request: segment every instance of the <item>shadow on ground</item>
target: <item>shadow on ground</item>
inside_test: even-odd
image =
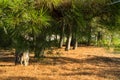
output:
[[[68,57],[48,57],[42,58],[38,60],[37,60],[32,57],[30,59],[30,65],[36,64],[36,65],[40,64],[38,65],[61,65],[61,66],[65,64],[65,65],[68,64],[76,64],[84,66],[84,64],[95,66],[95,67],[92,68],[88,66],[82,67],[78,68],[80,67],[75,68],[75,66],[72,67],[72,69],[67,69],[67,67],[65,68],[60,68],[63,70],[69,70],[69,73],[63,73],[59,75],[64,76],[68,76],[85,75],[89,76],[93,75],[109,79],[118,80],[120,80],[120,58],[115,57],[111,57],[99,56],[88,55],[88,57],[83,59],[80,59]],[[14,57],[9,55],[10,56],[6,56],[6,55],[2,57],[0,57],[0,63],[5,62],[10,63],[14,63]],[[19,79],[24,80],[37,80],[36,78],[26,77],[9,77],[2,80],[21,80]],[[12,65],[0,64],[0,67],[9,66],[14,66]],[[0,70],[0,74],[1,74],[5,71]]]
[[[83,70],[76,70],[78,71],[71,70],[71,73],[64,73],[60,75],[65,76],[96,76],[101,77],[105,79],[112,80],[120,80],[120,69],[116,68],[111,69],[109,68],[110,69],[104,68],[106,69],[99,69],[101,68],[97,69],[93,69],[89,68],[85,69],[86,68],[80,68]],[[97,80],[98,80],[98,79],[97,78]]]
[[[39,80],[37,78],[33,77],[20,77],[22,76],[18,77],[15,77],[11,76],[13,77],[7,77],[3,78],[1,77],[0,79],[5,80]]]
[[[60,65],[69,64],[67,63],[72,64],[76,64],[81,65],[84,67],[79,66],[81,67],[76,67],[75,65],[71,68],[73,69],[69,69],[69,65],[68,68],[66,67],[60,69],[67,70],[69,71],[66,73],[59,74],[62,76],[82,76],[80,75],[87,76],[96,76],[104,78],[110,80],[108,79],[116,80],[120,80],[120,58],[115,57],[111,57],[97,56],[91,56],[93,57],[89,57],[85,59],[79,59],[67,57],[49,57],[43,58],[46,60],[41,61],[40,64],[43,65]],[[89,66],[85,66],[84,64],[91,65]],[[94,66],[95,67],[90,67],[90,66]]]
[[[114,57],[110,57],[98,56],[88,55],[88,57],[83,59],[74,58],[68,57],[46,57],[38,59],[38,60],[31,56],[30,59],[30,64],[38,63],[44,65],[54,65],[52,64],[57,65],[63,64],[74,63],[80,64],[83,63],[87,63],[93,65],[99,66],[103,67],[101,66],[106,67],[106,66],[109,67],[107,66],[112,67],[120,67],[120,58]],[[6,63],[14,63],[15,57],[14,59],[13,55],[9,56],[7,56],[1,57],[0,55],[0,63],[5,62]],[[2,65],[0,64],[0,66],[4,66],[6,65]],[[10,66],[14,66],[12,65],[7,65]]]
[[[76,59],[72,59],[64,58],[65,60],[75,63],[80,63],[80,64],[84,66],[82,67],[75,67],[71,69],[63,68],[64,70],[68,70],[71,72],[67,73],[63,73],[60,75],[65,76],[96,76],[104,78],[110,80],[108,79],[112,80],[110,79],[115,80],[120,80],[120,58],[112,57],[95,56],[93,56],[93,57],[85,59],[80,60]],[[87,65],[89,64],[90,66],[86,66],[83,64],[87,64]],[[92,65],[96,67],[89,67]]]
[[[120,67],[120,58],[112,57],[108,57],[98,56],[94,56],[92,57],[88,58],[90,57],[83,59],[79,59],[67,57],[46,57],[40,61],[39,60],[40,64],[47,65],[51,65],[52,64],[57,65],[61,64],[74,63],[79,63],[77,64],[83,63],[87,63],[93,65],[100,66],[98,65],[102,66],[103,63],[103,67],[108,66],[113,67],[111,66],[115,67],[113,66],[118,67]],[[32,59],[31,61],[33,62]]]

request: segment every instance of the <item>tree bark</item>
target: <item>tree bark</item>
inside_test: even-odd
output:
[[[59,48],[62,48],[64,40],[63,41],[64,37],[64,20],[63,23],[61,27],[60,40],[59,44]]]
[[[19,56],[17,52],[15,52],[15,64],[16,66],[19,62]]]
[[[74,50],[77,49],[78,45],[77,36],[74,40],[73,48]]]
[[[47,45],[45,45],[46,41],[46,36],[44,35],[40,35],[36,37],[36,41],[35,50],[34,49],[35,55],[34,56],[35,58],[39,58],[44,55],[45,46]]]
[[[70,33],[67,38],[66,45],[65,51],[66,49],[66,51],[70,50],[71,41],[72,37],[72,33]]]
[[[60,36],[59,48],[62,48],[63,44],[63,36]]]
[[[90,46],[91,44],[91,27],[92,26],[88,25],[88,37],[87,46]]]
[[[97,35],[97,46],[101,46],[102,35],[103,34],[99,31]]]
[[[20,56],[19,55],[23,52],[21,51],[16,49],[15,54],[15,65],[19,64],[20,62]]]

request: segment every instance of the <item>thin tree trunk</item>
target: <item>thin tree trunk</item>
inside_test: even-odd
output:
[[[19,62],[19,58],[18,55],[19,57],[17,50],[15,53],[15,64],[16,66]]]
[[[78,45],[77,36],[77,28],[75,34],[74,32],[75,35],[73,37],[73,48],[74,50],[77,49]]]
[[[61,28],[62,28],[61,31],[60,37],[59,48],[62,48],[64,40],[63,41],[64,37],[64,21],[63,24]]]
[[[72,37],[72,26],[70,25],[66,26],[68,27],[68,33],[67,38],[65,51],[71,50],[70,49]]]
[[[37,58],[43,57],[45,48],[45,44],[44,46],[46,37],[45,35],[38,35],[40,36],[36,37],[36,41],[35,52],[34,50],[35,54],[34,57]]]
[[[90,46],[91,44],[91,27],[92,26],[88,25],[88,38],[87,45]]]
[[[101,45],[102,35],[100,31],[99,31],[97,35],[97,46],[100,46]]]
[[[67,38],[66,46],[65,50],[67,51],[70,50],[71,41],[72,37],[72,33],[70,33]]]
[[[63,36],[60,36],[59,48],[62,48],[63,44]]]
[[[98,45],[97,36],[96,34],[95,36],[95,46],[97,46]]]
[[[73,48],[74,50],[77,49],[78,45],[77,36],[74,41]]]
[[[15,54],[15,65],[19,64],[20,62],[20,56],[19,55],[23,52],[21,51],[16,49]]]
[[[109,43],[108,44],[110,48],[112,45],[113,39],[113,35],[111,34],[110,36]]]

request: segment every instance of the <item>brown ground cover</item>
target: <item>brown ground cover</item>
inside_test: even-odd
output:
[[[46,54],[46,57],[38,60],[33,59],[33,55],[30,56],[30,62],[29,66],[23,66],[19,65],[15,66],[14,63],[14,55],[12,52],[5,50],[0,50],[0,80],[120,80],[120,54],[114,54],[113,52],[109,52],[105,49],[104,48],[90,47],[80,47],[76,50],[64,51],[64,49],[57,49],[53,50],[53,55],[52,53]]]

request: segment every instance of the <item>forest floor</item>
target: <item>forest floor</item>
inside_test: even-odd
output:
[[[0,50],[0,80],[120,80],[120,54],[116,53],[113,52],[112,49],[110,50],[109,51],[103,48],[93,47],[80,47],[76,50],[64,51],[64,48],[60,49],[56,49],[51,52],[51,53],[46,54],[46,57],[41,59],[37,60],[33,58],[33,55],[30,56],[30,64],[27,66],[17,65],[16,67],[14,64],[14,53],[8,50]]]

